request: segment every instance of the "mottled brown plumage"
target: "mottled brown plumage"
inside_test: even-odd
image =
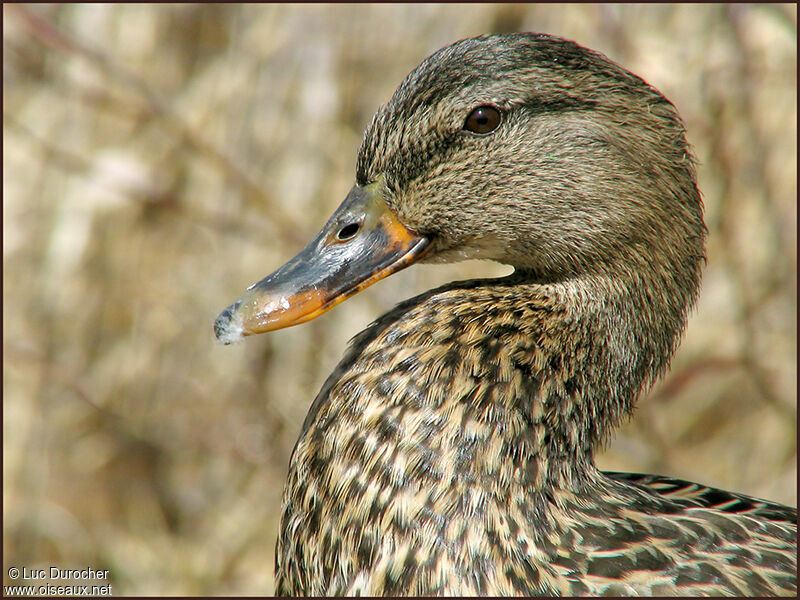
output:
[[[358,158],[356,188],[307,252],[347,251],[361,196],[375,195],[426,245],[424,260],[450,261],[479,256],[515,266],[513,276],[454,283],[404,302],[359,334],[312,404],[290,463],[277,549],[276,578],[278,594],[453,595],[756,595],[796,593],[796,509],[662,477],[599,472],[592,455],[633,408],[637,396],[666,370],[698,291],[706,231],[693,163],[677,111],[659,92],[603,56],[568,41],[544,35],[515,34],[463,40],[432,55],[408,76],[367,129]],[[216,322],[218,337],[227,340],[249,326],[239,313],[257,313],[253,292],[228,309]],[[493,106],[503,117],[497,129],[481,136],[464,129],[467,116],[478,106]],[[289,301],[274,291],[297,272],[297,264],[257,284],[274,293],[259,319]]]

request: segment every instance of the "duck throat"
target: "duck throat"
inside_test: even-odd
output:
[[[328,437],[340,430],[378,431],[371,445],[397,446],[393,455],[403,457],[406,473],[445,477],[460,476],[504,482],[513,480],[529,489],[543,489],[556,485],[574,488],[593,471],[593,452],[632,411],[637,397],[665,369],[683,326],[688,303],[660,307],[643,289],[651,289],[652,282],[595,277],[543,284],[520,272],[504,279],[458,282],[404,302],[359,335],[313,406],[305,428],[326,428]],[[343,447],[352,444],[352,440],[341,440]]]

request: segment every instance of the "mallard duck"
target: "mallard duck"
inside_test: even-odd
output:
[[[634,408],[636,398],[666,370],[699,289],[706,233],[693,160],[677,109],[652,86],[595,51],[550,35],[520,33],[464,39],[433,54],[412,71],[367,127],[358,155],[355,186],[315,239],[293,259],[250,288],[216,319],[215,334],[223,342],[308,321],[378,280],[419,261],[449,262],[478,257],[514,266],[514,273],[503,278],[456,282],[405,301],[358,334],[312,404],[290,461],[276,553],[276,591],[283,595],[763,595],[796,593],[796,509],[667,477],[600,472],[593,455]]]

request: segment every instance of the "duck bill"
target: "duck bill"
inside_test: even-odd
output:
[[[277,270],[249,288],[217,318],[214,328],[217,340],[228,345],[244,336],[267,332],[299,324],[317,317],[339,303],[383,278],[404,268],[420,259],[428,247],[429,239],[407,229],[381,198],[375,183],[364,187],[356,185],[316,237],[298,254]]]

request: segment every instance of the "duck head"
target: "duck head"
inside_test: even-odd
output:
[[[612,286],[640,286],[642,294],[663,305],[678,333],[698,290],[706,233],[692,159],[677,110],[657,90],[600,54],[563,39],[540,34],[509,34],[462,40],[431,55],[403,81],[388,104],[381,107],[366,130],[357,161],[356,183],[345,200],[312,242],[285,265],[250,288],[218,317],[214,327],[219,340],[228,343],[241,337],[305,322],[378,280],[417,261],[449,262],[473,258],[488,259],[511,265],[535,283],[606,281]]]

